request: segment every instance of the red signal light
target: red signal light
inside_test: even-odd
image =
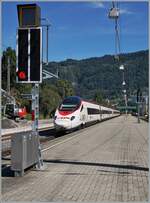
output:
[[[35,112],[36,111],[32,110],[32,115],[31,113],[32,117],[32,121],[36,120],[35,119]]]
[[[18,77],[21,79],[25,79],[26,77],[26,75],[24,71],[20,71],[22,72],[19,72]]]

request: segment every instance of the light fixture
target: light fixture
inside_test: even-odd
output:
[[[124,70],[124,66],[122,64],[119,68],[120,70]]]

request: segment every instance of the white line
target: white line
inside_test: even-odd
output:
[[[53,145],[42,150],[42,152],[46,151],[60,144],[67,142],[67,141],[76,137],[80,135],[81,134],[76,134],[78,135],[73,135],[73,136],[67,139],[66,139],[63,141]]]
[[[43,152],[48,150],[60,144],[67,142],[67,141],[80,135],[81,134],[76,134],[78,135],[73,135],[73,136],[67,139],[66,139],[63,141],[53,145],[42,150],[41,151]],[[111,117],[114,118],[116,117]],[[108,120],[109,120],[109,119],[108,118]],[[79,133],[80,133],[80,132],[79,131]]]

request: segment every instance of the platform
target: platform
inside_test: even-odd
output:
[[[148,123],[142,120],[140,124],[137,123],[137,118],[127,115],[129,116],[121,116],[72,133],[46,143],[45,148],[43,152],[43,156],[45,167],[44,171],[29,170],[24,177],[11,177],[11,174],[5,174],[5,177],[2,177],[2,198],[6,201],[44,201],[63,202],[72,201],[83,202],[118,201],[122,202],[133,201],[148,201]]]

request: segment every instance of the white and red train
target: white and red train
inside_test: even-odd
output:
[[[109,108],[96,104],[82,100],[80,97],[76,96],[70,96],[63,100],[63,101],[58,108],[55,113],[54,120],[54,124],[56,131],[65,131],[73,129],[82,127],[88,124],[101,121],[107,119],[120,115],[120,112],[116,110]]]

